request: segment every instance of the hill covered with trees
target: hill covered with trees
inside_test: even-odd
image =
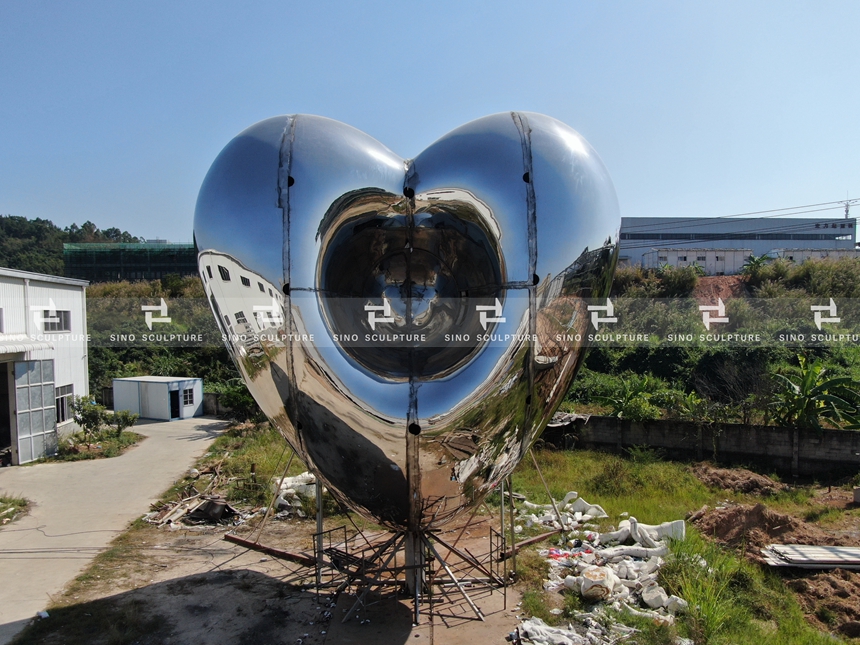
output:
[[[16,216],[0,216],[0,267],[62,276],[64,271],[63,243],[110,242],[136,243],[145,241],[115,227],[100,230],[93,222],[88,221],[81,225],[74,224],[62,229],[49,220],[39,218],[32,220]]]

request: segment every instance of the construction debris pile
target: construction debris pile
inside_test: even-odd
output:
[[[152,511],[144,515],[142,519],[149,523],[172,528],[191,525],[212,524],[238,526],[259,515],[266,514],[266,507],[257,507],[245,512],[230,505],[224,496],[212,492],[234,482],[241,484],[246,488],[252,487],[257,481],[253,472],[251,481],[222,477],[219,464],[202,472],[192,467],[187,474],[197,483],[185,489],[183,497],[179,500],[153,505]],[[308,501],[314,499],[316,480],[313,474],[306,472],[294,477],[273,477],[271,490],[276,493],[273,519],[287,519],[291,517],[305,518],[307,514],[304,508]],[[201,483],[205,483],[201,492],[197,490]]]
[[[304,472],[294,477],[273,477],[274,489],[277,494],[275,501],[275,507],[279,513],[274,517],[281,518],[294,515],[300,518],[306,518],[306,512],[304,508],[306,501],[315,498],[316,490],[316,476],[309,472]]]
[[[185,498],[177,502],[170,502],[160,505],[152,511],[144,515],[142,519],[149,523],[178,529],[180,522],[186,525],[210,523],[239,525],[254,515],[242,513],[228,504],[224,497],[217,495],[203,495],[197,494]]]
[[[681,520],[655,525],[640,523],[633,517],[623,519],[615,531],[600,533],[592,520],[609,517],[603,508],[586,502],[575,492],[569,492],[562,501],[547,505],[523,503],[532,513],[517,516],[528,527],[538,524],[555,528],[562,532],[564,543],[561,547],[538,551],[550,563],[550,574],[543,587],[549,591],[570,591],[580,595],[591,607],[573,615],[575,623],[564,628],[547,626],[541,619],[534,618],[524,621],[518,629],[520,638],[537,645],[592,645],[617,643],[633,633],[631,628],[608,618],[607,609],[643,617],[661,623],[672,624],[676,615],[687,610],[687,601],[668,593],[658,583],[659,568],[671,557],[668,546],[668,539],[685,539],[685,522]],[[561,614],[561,609],[554,609],[550,613]]]

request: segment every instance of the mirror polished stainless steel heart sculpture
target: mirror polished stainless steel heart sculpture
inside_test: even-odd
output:
[[[398,530],[419,531],[439,527],[478,502],[511,472],[547,424],[584,359],[588,299],[607,297],[617,256],[610,236],[617,233],[620,216],[612,181],[594,149],[573,129],[545,115],[515,112],[488,116],[451,131],[412,160],[403,160],[368,135],[339,122],[312,115],[278,116],[253,125],[230,142],[215,160],[202,186],[196,208],[194,229],[204,287],[232,357],[260,408],[335,497],[364,516]]]

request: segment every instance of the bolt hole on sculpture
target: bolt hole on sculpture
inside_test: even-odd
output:
[[[549,116],[508,111],[472,121],[441,137],[413,159],[402,159],[377,140],[343,123],[313,115],[283,115],[256,123],[231,140],[214,161],[202,185],[196,206],[194,230],[204,288],[233,360],[260,408],[335,498],[359,514],[400,533],[415,562],[423,561],[428,533],[474,507],[512,472],[550,419],[580,367],[586,351],[586,300],[607,297],[618,253],[610,241],[619,227],[618,203],[609,174],[594,149],[574,130]]]

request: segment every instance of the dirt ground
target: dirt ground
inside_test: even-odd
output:
[[[700,277],[691,295],[701,304],[716,304],[718,299],[725,301],[731,298],[743,296],[747,294],[746,284],[743,276],[708,276]]]
[[[762,564],[761,548],[771,544],[794,544],[860,546],[860,517],[847,516],[824,527],[768,508],[763,504],[729,504],[720,508],[699,510],[691,519],[704,535],[742,552],[752,561]],[[776,572],[786,580],[786,585],[795,592],[809,622],[824,631],[833,631],[847,637],[860,638],[860,571],[835,570],[817,571],[784,568]],[[742,469],[718,469],[708,464],[698,464],[694,469],[695,474],[710,485],[730,490],[767,496],[786,487],[768,478]],[[853,493],[842,488],[817,488],[811,501],[815,506],[847,511],[858,507],[853,501]]]
[[[99,617],[121,626],[117,630],[143,634],[132,641],[141,644],[247,645],[264,643],[274,645],[340,645],[354,643],[435,643],[439,645],[471,645],[479,643],[502,643],[517,624],[519,598],[513,588],[492,590],[480,584],[471,588],[470,597],[486,617],[481,622],[456,588],[437,589],[431,618],[428,602],[422,603],[420,625],[413,626],[413,603],[401,593],[370,594],[355,616],[341,623],[357,597],[348,591],[337,596],[313,591],[314,569],[286,561],[224,541],[225,527],[147,527],[132,529],[130,549],[96,569],[102,573],[72,584],[62,597],[53,600],[60,605],[71,605],[76,612],[75,623],[82,615]],[[270,520],[263,532],[261,542],[279,549],[312,553],[313,521],[292,519],[280,521]],[[489,518],[472,524],[458,545],[483,558],[488,553]],[[49,630],[51,617],[43,620],[45,630],[30,635],[23,643],[61,644],[69,642],[69,629]],[[74,642],[128,642],[102,627]],[[246,539],[256,539],[249,527],[240,527],[237,532]],[[448,542],[456,538],[457,528],[440,535]]]
[[[787,485],[777,482],[767,477],[742,468],[719,468],[707,462],[703,462],[693,466],[692,470],[694,475],[705,484],[712,487],[736,492],[768,496],[788,489]]]

